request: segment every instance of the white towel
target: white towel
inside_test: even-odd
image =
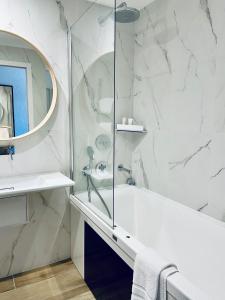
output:
[[[132,291],[132,295],[131,300],[156,300],[159,294],[161,297],[160,288],[160,276],[163,271],[168,268],[172,267],[176,268],[176,266],[160,257],[152,248],[147,248],[137,254],[135,261],[133,282]],[[165,284],[165,279],[170,275],[164,277],[163,283]],[[165,285],[163,285],[162,288],[165,289]]]

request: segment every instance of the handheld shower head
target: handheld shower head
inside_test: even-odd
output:
[[[90,160],[91,161],[95,160],[94,159],[94,151],[92,147],[90,146],[88,146],[87,149],[87,153]]]

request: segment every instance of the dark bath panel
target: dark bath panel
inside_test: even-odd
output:
[[[85,280],[89,287],[93,293],[97,300],[130,300],[131,298],[133,271],[103,240],[86,222],[85,224]]]

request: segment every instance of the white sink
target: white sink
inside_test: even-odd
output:
[[[14,194],[18,194],[31,192],[43,190],[53,189],[63,187],[67,187],[75,185],[73,181],[58,171],[53,173],[43,173],[10,177],[0,178],[0,197]]]

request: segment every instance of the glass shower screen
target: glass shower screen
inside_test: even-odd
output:
[[[72,80],[73,111],[74,125],[73,131],[74,147],[74,165],[75,193],[76,197],[84,203],[109,224],[113,227],[113,188],[114,178],[113,174],[114,156],[114,106],[115,101],[114,64],[114,40],[115,24],[114,19],[115,5],[114,0],[108,2],[108,6],[104,6],[93,2],[83,1],[84,9],[81,16],[79,16],[71,28],[71,58]]]

